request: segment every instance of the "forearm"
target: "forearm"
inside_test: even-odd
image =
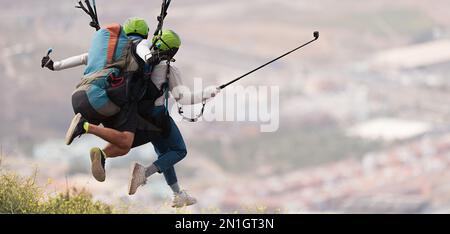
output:
[[[170,69],[169,88],[172,95],[179,104],[184,105],[192,105],[201,103],[216,96],[220,90],[214,87],[208,87],[203,90],[199,90],[191,91],[191,89],[183,85],[181,75],[178,69],[171,66]]]
[[[71,57],[60,61],[55,61],[53,66],[55,71],[58,71],[68,69],[79,66],[83,65],[87,65],[88,61],[88,54],[86,53],[81,55]]]
[[[176,87],[171,91],[172,95],[179,104],[184,105],[192,105],[201,103],[212,97],[206,95],[204,91],[191,92],[191,90],[187,87],[181,86],[177,86],[179,87]]]

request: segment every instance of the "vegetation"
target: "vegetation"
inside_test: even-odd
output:
[[[36,176],[22,177],[14,173],[8,172],[0,172],[0,214],[110,214],[113,212],[113,208],[109,205],[98,201],[94,201],[91,194],[84,190],[68,189],[65,193],[61,193],[55,196],[48,196],[44,193],[43,189],[36,184],[35,180]]]

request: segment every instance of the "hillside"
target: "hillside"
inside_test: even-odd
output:
[[[195,124],[182,122],[178,123],[189,148],[189,156],[177,167],[186,187],[202,197],[203,202],[193,212],[200,211],[212,205],[227,211],[236,209],[243,204],[265,202],[273,209],[284,208],[292,198],[299,204],[290,211],[327,211],[378,210],[377,205],[365,206],[360,204],[372,204],[366,196],[379,190],[400,197],[409,191],[425,186],[424,192],[412,204],[417,212],[435,212],[437,208],[435,196],[428,194],[429,188],[440,195],[446,194],[446,188],[439,188],[437,181],[447,183],[445,170],[410,174],[398,183],[389,182],[391,177],[369,188],[352,187],[352,181],[343,179],[342,186],[351,188],[340,197],[333,197],[330,191],[339,190],[341,184],[333,184],[343,176],[337,172],[324,179],[323,174],[335,164],[361,172],[365,161],[372,155],[391,155],[392,150],[399,150],[424,144],[435,151],[448,135],[450,82],[448,76],[450,69],[448,56],[443,55],[440,60],[433,60],[436,51],[445,51],[450,36],[449,1],[441,0],[360,1],[354,0],[332,1],[251,0],[239,1],[174,0],[165,25],[178,31],[184,41],[175,65],[183,72],[183,78],[188,87],[194,87],[193,77],[201,77],[205,86],[221,84],[311,39],[312,31],[319,30],[322,37],[317,43],[252,75],[222,94],[220,98],[233,95],[240,85],[247,87],[278,87],[280,91],[279,102],[279,130],[262,134],[259,129],[264,122],[260,117],[257,121],[205,121]],[[40,68],[40,59],[50,46],[54,49],[53,58],[60,59],[85,52],[89,46],[93,31],[86,16],[74,8],[76,1],[43,0],[39,1],[20,0],[14,1],[0,0],[0,28],[3,32],[0,38],[0,107],[0,143],[7,167],[21,173],[30,173],[30,165],[38,165],[43,172],[39,179],[43,181],[52,178],[58,188],[64,188],[66,174],[72,183],[89,188],[95,197],[108,202],[138,203],[145,207],[169,199],[169,190],[161,177],[155,177],[141,195],[134,198],[126,197],[129,164],[134,160],[149,163],[156,158],[150,145],[135,150],[127,157],[108,163],[108,183],[98,185],[89,174],[88,149],[105,143],[92,137],[83,137],[70,147],[62,145],[65,131],[73,115],[70,96],[83,71],[82,67],[62,72],[51,72]],[[131,16],[144,16],[154,27],[161,1],[115,1],[97,0],[101,23],[120,22]],[[239,107],[253,108],[260,103],[247,100],[225,105],[225,114]],[[220,109],[223,98],[208,104],[206,117],[211,117],[213,108]],[[446,167],[445,155],[431,154],[431,158],[441,162]],[[426,126],[411,134],[409,123]],[[297,179],[299,175],[313,181],[318,180],[317,184]],[[369,174],[356,183],[370,183]],[[258,191],[255,187],[271,187],[271,191]],[[412,183],[417,178],[424,179],[422,184]],[[415,154],[410,152],[404,157],[413,159]],[[292,182],[306,185],[283,186]],[[239,197],[231,202],[225,197]],[[312,170],[321,176],[308,175]],[[418,165],[405,163],[407,168]],[[422,59],[412,59],[410,53]],[[313,199],[318,194],[322,194],[319,199]]]

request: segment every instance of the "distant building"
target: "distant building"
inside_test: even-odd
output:
[[[450,40],[439,40],[435,41],[419,44],[406,47],[393,49],[381,52],[376,54],[370,61],[371,67],[378,69],[392,69],[396,70],[407,69],[415,69],[427,67],[435,65],[440,64],[450,63]]]
[[[424,122],[412,121],[397,119],[383,118],[371,120],[351,127],[348,131],[349,136],[356,136],[367,139],[372,140],[383,140],[387,141],[402,140],[412,138],[423,134],[431,130],[430,124]]]

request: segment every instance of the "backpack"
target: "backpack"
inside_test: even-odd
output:
[[[100,122],[109,118],[119,113],[130,100],[129,85],[132,79],[140,78],[143,76],[139,60],[134,54],[135,46],[133,42],[125,33],[120,24],[111,24],[97,31],[94,36],[89,52],[88,59],[88,63],[81,82],[77,85],[76,89],[72,95],[72,102],[75,113],[80,113],[89,121],[96,122]]]

